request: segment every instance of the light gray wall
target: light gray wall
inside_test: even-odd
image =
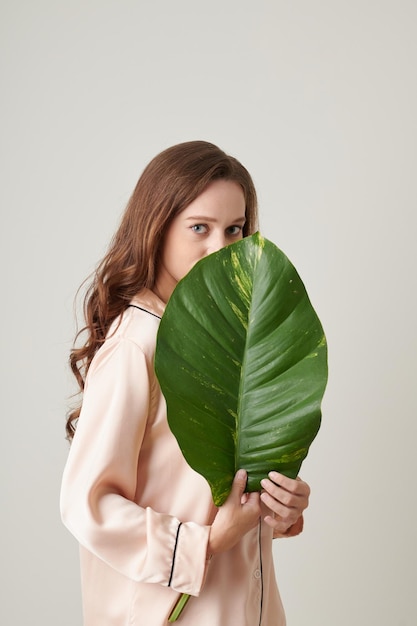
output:
[[[416,565],[415,517],[416,365],[416,117],[417,5],[414,0],[213,0],[209,3],[195,1],[72,0],[2,1],[0,5],[2,93],[1,101],[2,321],[1,539],[2,587],[0,623],[21,626],[71,626],[81,624],[77,544],[61,525],[58,512],[59,485],[67,451],[63,430],[68,395],[75,390],[65,363],[74,333],[72,304],[75,291],[103,253],[142,168],[158,151],[176,142],[199,138],[213,141],[243,161],[253,175],[260,195],[263,233],[286,252],[300,272],[329,338],[330,370],[322,427],[301,472],[313,488],[303,536],[275,544],[278,578],[290,626],[414,626],[417,622],[415,597]]]

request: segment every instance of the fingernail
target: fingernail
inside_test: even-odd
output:
[[[271,480],[275,480],[275,481],[279,479],[280,478],[280,474],[279,473],[275,471],[270,471],[268,475]]]

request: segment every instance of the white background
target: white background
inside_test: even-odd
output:
[[[59,485],[68,449],[63,430],[69,395],[75,390],[66,362],[74,333],[73,300],[77,288],[103,254],[141,170],[158,151],[183,140],[210,140],[242,161],[252,174],[260,196],[262,233],[282,248],[298,268],[328,336],[330,375],[321,430],[302,469],[302,476],[313,486],[304,534],[297,539],[275,542],[277,574],[290,626],[413,626],[417,623],[416,592],[415,468],[416,424],[416,299],[417,5],[415,0],[191,0],[25,0],[2,0],[1,7],[1,269],[2,313],[1,394],[1,625],[81,626],[77,544],[60,523],[58,508]]]

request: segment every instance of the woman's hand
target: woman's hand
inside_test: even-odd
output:
[[[308,484],[303,481],[298,477],[295,479],[291,479],[277,472],[274,471],[269,473],[269,478],[262,479],[261,484],[264,490],[260,496],[263,503],[271,510],[272,514],[264,518],[265,523],[272,527],[274,531],[274,537],[288,537],[297,535],[303,530],[303,511],[307,508],[309,499],[310,491]]]
[[[209,556],[219,552],[223,552],[231,548],[250,530],[258,524],[261,513],[260,500],[259,492],[245,493],[247,478],[247,472],[244,470],[239,470],[236,474],[233,483],[231,491],[226,501],[219,509],[213,522],[211,527],[208,545],[208,554]]]

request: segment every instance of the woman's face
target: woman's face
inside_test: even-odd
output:
[[[163,301],[167,302],[178,281],[185,276],[197,261],[229,244],[242,238],[242,233],[245,222],[245,198],[241,187],[237,182],[220,179],[212,182],[192,203],[174,218],[169,227],[164,238],[155,286],[155,291]]]

